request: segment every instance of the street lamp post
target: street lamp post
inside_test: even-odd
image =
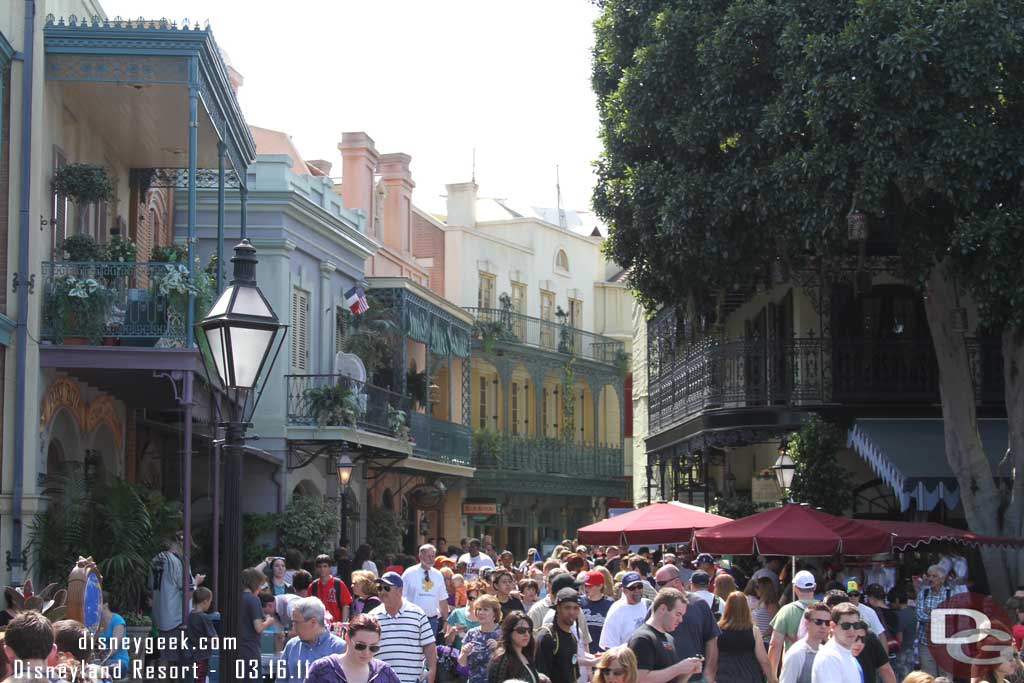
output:
[[[209,351],[208,365],[212,365],[221,388],[226,395],[227,411],[220,425],[226,430],[223,448],[225,466],[223,507],[224,532],[220,549],[223,578],[219,584],[224,595],[218,596],[221,609],[221,637],[232,639],[240,635],[242,552],[242,502],[243,456],[247,430],[271,369],[283,343],[287,326],[282,324],[255,282],[256,250],[246,238],[234,248],[232,281],[199,325]],[[247,671],[236,670],[234,650],[222,648],[220,652],[220,680],[229,683],[244,677]],[[266,363],[276,343],[275,355]]]
[[[777,482],[782,490],[787,491],[791,488],[795,470],[795,462],[788,453],[786,445],[782,444],[779,449],[779,455],[772,468],[775,474]]]
[[[354,467],[354,463],[345,451],[344,446],[341,455],[337,458],[336,465],[341,501],[341,525],[339,543],[340,546],[347,546],[349,542],[347,535],[348,507],[347,498],[349,484]]]

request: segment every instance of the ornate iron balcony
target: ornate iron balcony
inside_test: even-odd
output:
[[[475,448],[473,465],[479,469],[498,470],[509,472],[527,472],[533,474],[555,474],[604,479],[624,476],[622,446],[592,445],[565,441],[561,439],[525,437],[500,434],[498,450],[489,452],[484,448]]]
[[[41,334],[43,339],[56,344],[92,344],[181,347],[185,344],[188,274],[183,263],[78,262],[45,261],[42,265],[42,301]]]
[[[618,363],[624,353],[623,342],[605,336],[585,331],[554,321],[550,321],[528,316],[503,309],[466,307],[466,311],[473,316],[477,323],[474,327],[474,339],[486,342],[488,336],[497,342],[520,344],[554,352],[573,353],[579,357],[600,363],[612,365]]]

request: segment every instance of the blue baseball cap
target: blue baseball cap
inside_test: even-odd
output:
[[[623,587],[628,588],[637,584],[643,584],[643,577],[637,572],[628,572],[623,575],[621,583]]]
[[[402,577],[397,573],[393,571],[387,571],[377,581],[377,583],[384,584],[393,587],[403,587],[404,585]]]

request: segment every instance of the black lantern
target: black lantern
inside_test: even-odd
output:
[[[347,453],[343,452],[337,459],[336,464],[336,471],[340,487],[343,491],[347,489],[353,472],[354,466],[353,462]]]
[[[777,483],[782,489],[787,490],[791,488],[795,470],[795,462],[788,453],[787,445],[784,440],[780,445],[778,452],[779,454],[772,468],[775,474]]]
[[[285,328],[256,284],[255,267],[257,262],[255,248],[245,239],[234,248],[235,256],[230,260],[234,265],[233,280],[200,324],[207,343],[218,378],[225,389],[239,397],[245,396],[256,387],[275,341],[283,342]]]
[[[352,474],[355,466],[352,460],[344,449],[344,445],[341,453],[337,458],[335,464],[336,471],[339,484],[339,495],[341,502],[341,523],[339,543],[343,547],[348,545],[349,541],[347,534],[348,519],[349,513],[348,504],[349,486]]]

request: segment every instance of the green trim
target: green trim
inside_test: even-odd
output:
[[[14,49],[2,32],[0,32],[0,68],[4,68],[8,66],[12,60],[15,53]]]
[[[12,333],[16,326],[16,322],[5,315],[0,314],[0,346],[9,347],[11,343]]]

